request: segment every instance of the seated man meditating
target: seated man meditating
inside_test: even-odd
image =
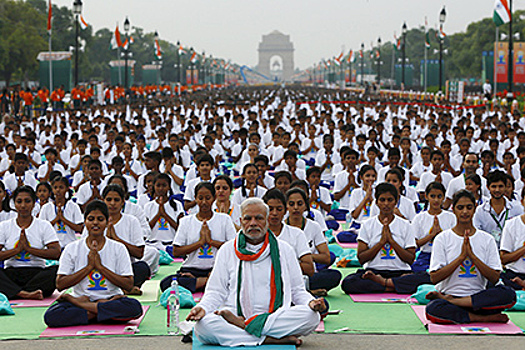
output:
[[[65,290],[73,286],[72,294],[62,294],[58,301],[47,310],[44,316],[45,323],[50,327],[62,327],[88,324],[90,322],[125,322],[138,318],[142,315],[142,309],[139,301],[123,296],[123,290],[130,290],[133,286],[133,272],[129,254],[124,244],[105,237],[104,233],[108,224],[109,214],[106,204],[98,199],[87,204],[85,212],[85,227],[88,233],[87,237],[68,244],[61,255],[56,284],[58,290]]]
[[[325,311],[326,306],[323,299],[316,299],[305,290],[301,270],[293,249],[286,243],[277,239],[273,233],[268,230],[269,207],[259,198],[250,198],[241,203],[241,230],[235,239],[224,244],[217,254],[216,261],[201,302],[190,311],[187,319],[198,321],[195,327],[195,333],[199,340],[206,344],[217,344],[223,346],[253,346],[272,343],[301,345],[302,341],[298,337],[312,332],[317,326],[320,320],[319,312]]]

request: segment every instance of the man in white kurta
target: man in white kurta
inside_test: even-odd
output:
[[[282,306],[270,313],[259,336],[251,334],[244,329],[252,317],[269,312],[271,301],[272,261],[270,253],[270,244],[265,244],[268,240],[267,235],[273,235],[268,229],[268,208],[259,198],[250,198],[241,205],[242,214],[241,218],[242,230],[235,240],[226,242],[217,253],[215,265],[209,279],[204,296],[199,304],[191,310],[188,319],[198,321],[195,327],[195,333],[199,340],[206,344],[217,344],[223,346],[253,346],[265,343],[291,343],[299,346],[301,342],[296,336],[309,334],[316,328],[320,320],[319,311],[326,309],[323,299],[316,299],[305,290],[303,279],[299,264],[292,247],[285,242],[275,239],[278,246],[282,285]],[[254,261],[240,260],[236,246],[240,240],[240,234],[246,237],[246,250],[255,253],[264,249],[261,255]],[[243,314],[239,315],[238,300]],[[242,264],[241,276],[239,274],[240,264]],[[242,281],[240,288],[238,280]]]

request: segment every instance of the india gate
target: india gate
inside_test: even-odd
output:
[[[258,50],[259,56],[257,71],[262,74],[272,78],[272,80],[283,81],[290,81],[294,71],[294,49],[293,44],[290,40],[290,36],[276,30],[266,35],[263,35],[262,40],[259,44]]]

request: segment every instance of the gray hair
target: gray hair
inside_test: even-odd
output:
[[[243,201],[240,207],[241,209],[241,213],[244,213],[245,209],[249,206],[254,205],[258,205],[264,208],[265,212],[265,217],[268,218],[269,214],[269,208],[267,204],[261,199],[256,197],[252,197]]]

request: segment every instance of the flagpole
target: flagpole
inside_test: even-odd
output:
[[[392,60],[391,75],[390,88],[392,91],[393,87],[393,83],[395,80],[395,58],[396,50],[394,47],[392,54]],[[396,46],[397,44],[397,38],[396,40]]]
[[[494,98],[496,98],[497,88],[497,57],[498,53],[499,37],[499,26],[496,26],[496,36],[495,41],[496,43],[494,55],[494,74],[493,78],[494,84]]]
[[[53,92],[53,78],[52,59],[52,30],[50,30],[49,33],[48,45],[49,53],[49,88],[50,94],[52,90]]]
[[[425,29],[424,52],[425,65],[424,66],[425,71],[424,78],[424,91],[426,94],[428,82],[428,50],[429,48],[427,46],[427,30],[428,32],[427,23],[427,19],[425,16]],[[428,44],[430,45],[430,41]]]

